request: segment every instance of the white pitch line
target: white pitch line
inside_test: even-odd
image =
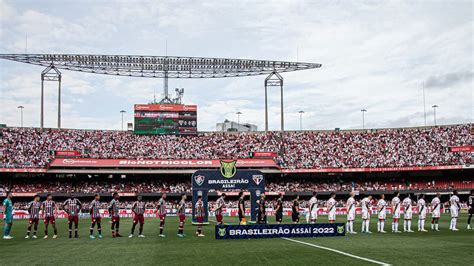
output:
[[[390,264],[383,262],[378,261],[367,258],[366,258],[351,254],[338,250],[326,247],[313,244],[288,238],[284,237],[282,237],[282,239],[305,245],[325,250],[330,251],[343,255],[357,259],[358,259],[376,264],[381,265],[387,266],[390,265]]]

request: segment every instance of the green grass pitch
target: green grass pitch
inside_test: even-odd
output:
[[[14,240],[0,240],[0,265],[66,265],[121,265],[125,264],[138,265],[279,265],[313,265],[317,264],[334,265],[368,265],[372,263],[318,248],[293,242],[284,239],[214,240],[214,223],[204,228],[205,238],[199,238],[194,235],[195,229],[188,220],[184,230],[188,237],[182,238],[176,237],[178,221],[176,217],[168,217],[165,226],[166,238],[158,238],[158,219],[147,219],[144,228],[145,238],[128,238],[131,226],[131,219],[121,219],[121,232],[124,237],[116,239],[111,238],[109,219],[103,219],[104,238],[92,240],[88,238],[90,219],[81,219],[80,224],[79,239],[67,239],[67,222],[63,218],[57,221],[59,239],[42,239],[44,225],[40,222],[38,239],[24,239],[27,225],[27,220],[15,220],[12,233]],[[331,238],[294,238],[300,241],[339,250],[350,254],[394,265],[474,265],[474,230],[466,230],[467,215],[463,214],[458,221],[459,232],[452,232],[448,230],[450,218],[446,215],[442,217],[440,226],[441,232],[385,234],[372,233],[372,235],[362,234]],[[374,217],[371,221],[371,231],[376,232],[376,220]],[[387,220],[385,227],[386,231],[390,231],[391,221]],[[354,228],[360,232],[360,216]],[[229,223],[236,222],[235,217],[224,220]],[[345,216],[340,215],[338,222],[344,222]],[[411,229],[416,230],[416,216]],[[319,222],[326,222],[326,217],[320,217]],[[425,228],[431,229],[428,221]],[[273,221],[275,217],[270,217],[268,221]],[[403,228],[402,221],[399,228]]]

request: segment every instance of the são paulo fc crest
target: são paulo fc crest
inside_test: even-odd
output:
[[[340,234],[344,233],[344,226],[337,226],[337,233]]]
[[[263,179],[263,175],[253,175],[252,177],[254,182],[258,185],[260,184]]]
[[[201,175],[198,175],[194,177],[195,181],[198,186],[200,186],[204,183],[205,179],[205,177]]]
[[[237,161],[235,160],[231,161],[227,161],[221,160],[220,163],[220,169],[222,176],[224,176],[226,178],[232,178],[236,173],[236,165]]]
[[[219,236],[224,237],[226,234],[226,229],[224,228],[218,228],[219,231],[218,232]]]

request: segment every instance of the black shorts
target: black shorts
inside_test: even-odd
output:
[[[472,208],[468,210],[470,211],[467,213],[472,214],[474,215],[474,207],[470,207]]]
[[[293,212],[292,217],[292,221],[295,222],[299,222],[299,214],[294,214]]]
[[[282,222],[283,214],[281,213],[276,213],[276,222]]]

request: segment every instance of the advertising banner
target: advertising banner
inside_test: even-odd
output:
[[[274,152],[251,152],[251,157],[254,158],[274,158],[278,156],[278,154]]]
[[[55,152],[55,156],[58,157],[80,157],[81,155],[82,154],[78,151],[74,150],[56,150]]]
[[[141,160],[127,159],[99,159],[77,158],[71,158],[67,159],[55,159],[50,163],[50,167],[110,167],[151,168],[218,168],[221,166],[219,160],[195,160],[193,159],[189,160],[185,159],[181,160],[168,159],[145,159]],[[260,167],[270,167],[277,168],[277,164],[271,159],[239,159],[237,162],[236,167],[247,167],[251,168]]]
[[[0,172],[7,173],[46,173],[47,169],[45,168],[0,168]]]
[[[337,223],[333,224],[264,224],[242,225],[217,225],[215,228],[215,239],[237,239],[260,238],[277,238],[286,237],[290,238],[299,237],[324,237],[345,236],[345,225],[342,223]]]
[[[324,168],[302,169],[281,169],[281,173],[333,173],[356,172],[388,172],[411,171],[421,171],[444,170],[448,170],[463,169],[463,165],[447,165],[443,166],[424,166],[402,167],[387,167],[365,168]]]
[[[467,146],[455,146],[449,147],[450,152],[474,152],[474,147],[470,145],[465,145]]]

